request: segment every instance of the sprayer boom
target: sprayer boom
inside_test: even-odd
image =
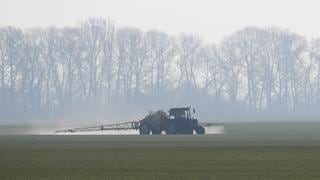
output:
[[[74,128],[62,130],[59,130],[55,131],[56,133],[73,132],[82,132],[97,131],[114,130],[130,130],[132,129],[137,130],[139,127],[139,122],[137,121],[132,121],[128,122],[120,123],[106,125],[94,126],[88,127]]]

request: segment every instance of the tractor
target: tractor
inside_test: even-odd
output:
[[[163,130],[165,133],[169,135],[180,134],[193,134],[194,130],[197,134],[205,134],[205,130],[204,127],[198,124],[198,120],[194,118],[192,114],[191,113],[191,108],[189,107],[183,107],[181,108],[171,108],[169,111],[169,115],[164,111],[159,110],[161,111],[152,112],[144,118],[139,122],[139,131],[141,135],[147,135],[151,133],[154,134],[161,134]],[[193,114],[195,114],[195,110],[193,108]]]

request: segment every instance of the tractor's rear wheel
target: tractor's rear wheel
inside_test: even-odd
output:
[[[205,128],[201,126],[196,126],[195,129],[196,133],[199,134],[205,134]]]
[[[177,132],[176,128],[174,124],[171,123],[167,125],[169,126],[166,127],[166,134],[170,135],[174,134],[178,133]]]
[[[141,135],[149,135],[150,133],[150,129],[148,125],[146,124],[141,124],[139,127],[140,136]]]

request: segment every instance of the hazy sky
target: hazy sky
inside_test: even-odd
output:
[[[126,25],[140,28],[144,30],[155,29],[161,30],[171,34],[177,34],[182,32],[189,33],[197,33],[208,41],[218,42],[226,35],[246,26],[251,25],[260,27],[273,26],[290,29],[292,31],[308,37],[320,37],[320,26],[318,19],[320,16],[320,0],[217,0],[0,0],[0,25],[13,25],[24,28],[27,27],[42,27],[54,25],[59,26],[67,26],[74,25],[81,20],[85,20],[89,17],[98,17],[109,18],[115,21],[117,26],[122,26]]]

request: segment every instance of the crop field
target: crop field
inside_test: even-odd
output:
[[[195,135],[173,136],[160,135],[156,136],[121,135],[9,135],[0,135],[0,179],[28,179],[32,180],[39,179],[73,179],[77,180],[86,179],[123,179],[127,180],[134,179],[145,180],[160,179],[197,179],[201,180],[214,179],[222,179],[234,180],[238,179],[249,180],[253,179],[262,180],[279,179],[288,180],[313,179],[318,180],[320,176],[320,123],[235,123],[225,124],[225,134],[217,135]]]

